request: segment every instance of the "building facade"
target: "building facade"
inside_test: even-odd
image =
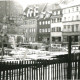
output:
[[[51,14],[47,12],[45,13],[46,12],[42,12],[39,17],[38,22],[38,40],[39,42],[50,43],[50,20]]]
[[[78,2],[76,5],[76,2],[71,2],[73,3],[70,3],[66,6],[63,8],[63,20],[62,18],[63,25],[63,29],[62,34],[63,38],[63,42],[65,45],[68,41],[68,36],[72,36],[72,40],[73,42],[71,43],[75,44],[79,44],[80,40],[80,5]]]
[[[25,37],[27,42],[33,42],[37,41],[37,20],[34,18],[29,19],[25,20],[25,25],[26,23],[24,30],[25,28],[24,32],[25,30]]]
[[[26,17],[25,22],[26,30],[25,28],[26,32],[26,40],[29,42],[37,42],[38,40],[38,24],[37,26],[38,22],[37,24],[39,15],[44,8],[45,5],[43,4],[40,5],[32,5],[28,6],[25,10]]]
[[[54,9],[51,17],[51,35],[50,33],[51,37],[50,39],[51,43],[52,45],[53,43],[56,44],[61,44],[63,39],[62,38],[62,31],[63,27],[62,20],[62,9],[56,9],[55,11]]]

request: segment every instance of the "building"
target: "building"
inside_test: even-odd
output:
[[[72,2],[65,6],[64,5],[63,12],[63,20],[62,18],[63,25],[63,29],[62,34],[63,38],[63,42],[66,46],[66,43],[68,43],[68,36],[72,36],[73,45],[74,44],[79,44],[80,40],[80,2],[79,4],[76,0]]]
[[[62,10],[59,4],[53,4],[54,6],[53,7],[51,19],[51,28],[50,39],[50,43],[53,44],[61,44],[63,39],[62,38],[62,28],[63,30],[62,18],[63,14],[62,16]]]
[[[51,13],[46,12],[42,12],[39,17],[38,22],[38,41],[41,42],[48,43],[49,45],[50,41],[50,21]]]
[[[26,32],[25,30],[26,35],[25,33],[26,37],[25,35],[27,41],[30,42],[34,42],[38,41],[37,38],[38,37],[37,32],[37,27],[38,29],[37,24],[38,17],[40,13],[43,9],[44,4],[43,6],[43,4],[39,5],[35,4],[37,5],[29,5],[25,10],[26,17],[25,22],[25,28]]]

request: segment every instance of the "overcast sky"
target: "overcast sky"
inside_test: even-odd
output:
[[[47,3],[54,3],[60,1],[58,0],[15,0],[18,2],[22,5],[25,10],[25,7],[29,4],[34,4]]]

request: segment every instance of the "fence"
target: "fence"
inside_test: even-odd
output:
[[[70,70],[69,66],[70,68],[69,63],[70,63],[68,59],[68,55],[56,56],[57,57],[52,59],[54,60],[34,60],[26,61],[22,61],[16,62],[18,61],[12,62],[0,62],[0,80],[67,80],[71,77],[71,80],[76,80],[80,79],[80,54],[72,54],[71,57],[72,55],[71,62],[71,70]],[[71,75],[68,73],[71,71]]]

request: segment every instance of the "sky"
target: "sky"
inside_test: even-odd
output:
[[[54,3],[60,1],[58,0],[15,0],[22,5],[23,9],[25,9],[28,4],[35,4],[48,3]]]

